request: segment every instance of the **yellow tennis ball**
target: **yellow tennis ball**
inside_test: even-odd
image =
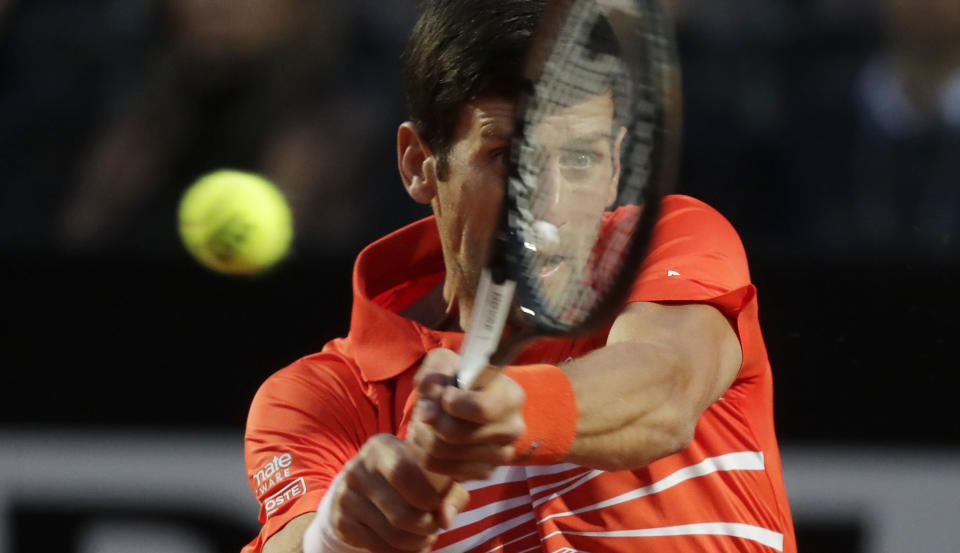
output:
[[[180,201],[178,217],[180,235],[188,251],[201,263],[219,272],[235,274],[251,274],[267,269],[285,257],[289,250],[293,236],[292,215],[288,204],[282,193],[271,183],[259,175],[232,170],[220,170],[201,177],[189,187]]]

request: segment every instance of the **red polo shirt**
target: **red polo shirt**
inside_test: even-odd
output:
[[[795,551],[792,521],[784,488],[772,414],[772,376],[758,322],[756,292],[750,281],[745,254],[736,232],[720,214],[702,202],[685,196],[666,197],[648,256],[631,291],[630,301],[705,303],[719,308],[735,325],[743,351],[743,367],[728,392],[702,415],[690,447],[635,471],[603,472],[570,465],[500,467],[490,480],[467,483],[472,501],[435,543],[435,551],[520,552],[635,551]],[[436,225],[430,217],[395,232],[369,246],[358,256],[353,279],[354,302],[349,336],[329,342],[321,352],[299,360],[270,377],[257,392],[248,417],[245,447],[248,478],[261,507],[259,519],[265,526],[244,551],[259,552],[266,540],[296,516],[313,511],[335,476],[371,435],[383,432],[402,435],[411,409],[412,378],[424,354],[437,346],[459,351],[464,334],[431,330],[396,314],[444,279],[444,267]],[[514,364],[562,362],[604,345],[606,330],[581,339],[548,339],[533,344],[518,356]]]

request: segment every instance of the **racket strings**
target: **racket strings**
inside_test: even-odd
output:
[[[507,184],[513,207],[506,220],[522,246],[514,279],[520,284],[522,309],[559,329],[576,327],[596,311],[597,306],[623,281],[623,269],[638,239],[638,223],[649,191],[653,168],[652,157],[658,154],[665,89],[663,82],[671,43],[661,30],[665,24],[655,0],[573,0],[555,35],[541,40],[550,50],[535,57],[542,60],[526,98],[511,156],[512,170]],[[613,98],[613,117],[602,134],[593,129],[593,141],[602,140],[610,148],[606,158],[580,146],[565,146],[562,132],[590,127],[590,123],[577,120],[575,108],[601,95]],[[609,173],[613,193],[608,195],[605,187],[578,186],[568,176],[589,175],[582,167],[558,168],[565,156],[586,167],[593,163]],[[580,222],[574,226],[570,218],[554,214],[563,193],[577,195],[567,201]],[[550,124],[559,118],[563,125]]]

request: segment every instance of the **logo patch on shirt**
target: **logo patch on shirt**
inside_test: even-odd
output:
[[[286,486],[282,489],[271,496],[264,501],[264,506],[267,517],[295,497],[302,495],[306,492],[306,488],[304,478],[300,477]]]
[[[262,495],[286,478],[290,477],[290,466],[292,463],[292,455],[287,453],[275,456],[253,475],[257,488],[257,496]]]

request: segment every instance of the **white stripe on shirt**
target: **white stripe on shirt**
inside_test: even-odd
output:
[[[779,551],[783,551],[783,534],[761,527],[739,523],[727,522],[714,522],[682,525],[665,527],[628,530],[622,530],[595,532],[556,531],[540,539],[542,542],[557,534],[590,537],[617,538],[619,537],[632,538],[694,535],[714,535],[729,536],[751,540]]]
[[[697,464],[680,469],[666,477],[650,485],[571,511],[552,514],[540,520],[539,524],[549,519],[573,515],[600,509],[663,491],[688,480],[720,471],[747,470],[764,470],[765,466],[762,452],[739,452],[708,458]],[[571,487],[559,493],[540,499],[539,504],[560,495],[576,486]]]
[[[535,521],[534,513],[530,512],[508,520],[493,526],[469,537],[439,549],[433,551],[433,553],[449,553],[466,551],[527,522]]]
[[[764,453],[755,451],[731,453],[708,458],[696,464],[678,470],[654,483],[575,510],[551,514],[538,521],[538,525],[550,519],[564,517],[601,509],[660,492],[692,479],[721,471],[750,470],[765,470]],[[480,521],[495,514],[526,504],[535,507],[559,497],[604,473],[599,470],[593,470],[531,489],[531,493],[538,493],[573,482],[563,489],[531,502],[531,496],[525,495],[491,502],[480,507],[459,514],[448,532]],[[613,531],[614,533],[589,533],[563,532],[573,535],[602,535],[617,538],[616,532],[637,533],[636,537],[657,535],[681,535],[693,533],[695,529],[707,529],[703,533],[744,537],[765,544],[778,536],[781,550],[783,536],[769,530],[744,524],[719,522],[652,529]],[[524,480],[530,476],[555,474],[581,467],[569,464],[531,467],[513,466],[497,468],[490,479],[465,483],[473,490]],[[435,553],[449,553],[455,551],[466,551],[535,518],[534,512],[522,514],[439,549]],[[507,544],[502,544],[486,553],[495,552]],[[650,532],[668,532],[660,534]]]
[[[550,465],[516,466],[501,466],[496,468],[493,472],[490,477],[484,480],[476,480],[468,481],[463,483],[464,488],[470,491],[506,483],[524,481],[532,477],[549,475],[567,471],[579,468],[583,468],[578,465],[567,463],[562,464]]]

